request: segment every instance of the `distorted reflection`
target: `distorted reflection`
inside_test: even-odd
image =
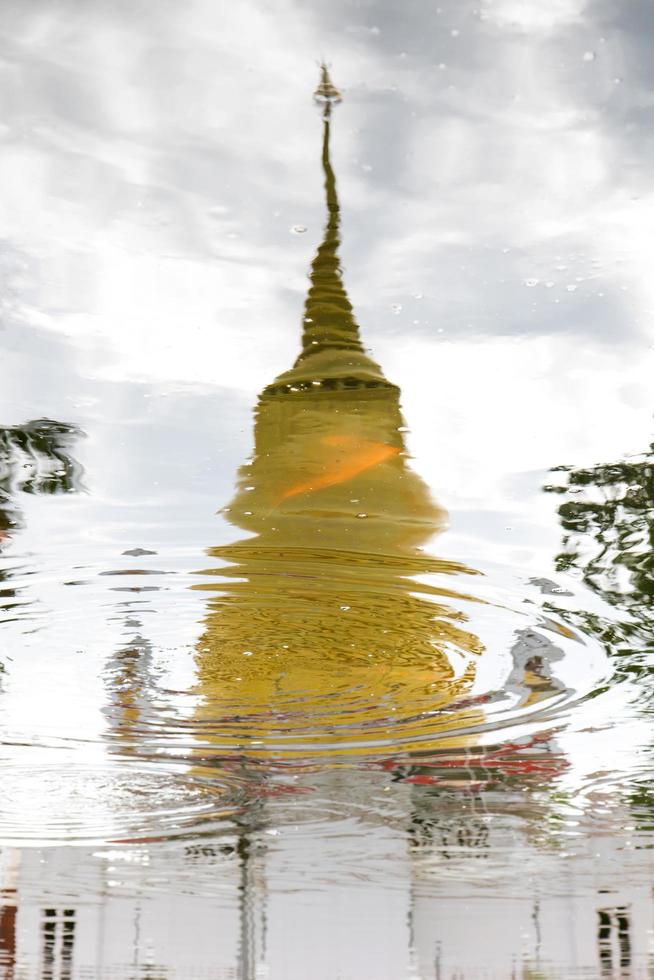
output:
[[[17,897],[16,889],[1,889],[0,894],[0,974],[8,980],[13,980],[16,962],[16,939]]]
[[[562,474],[565,482],[545,486],[545,491],[562,495],[558,513],[563,531],[563,549],[556,557],[557,569],[575,574],[613,609],[610,618],[584,609],[576,609],[567,616],[600,637],[612,652],[616,680],[637,682],[636,699],[649,712],[654,699],[652,684],[652,660],[654,628],[654,442],[647,452],[611,463],[576,469],[568,466],[557,467],[553,472]],[[625,792],[639,832],[651,833],[654,823],[654,791],[651,773],[654,746],[641,747],[642,770]],[[547,604],[554,612],[558,611],[555,600]]]
[[[213,571],[222,579],[217,595],[213,597],[196,658],[203,702],[197,718],[214,723],[215,733],[261,754],[280,745],[317,751],[334,746],[355,750],[399,738],[405,747],[423,736],[422,714],[442,709],[471,688],[482,643],[465,625],[465,615],[446,601],[453,593],[442,587],[416,582],[417,574],[472,572],[463,566],[422,555],[426,542],[445,525],[445,511],[434,503],[424,482],[408,465],[399,392],[364,349],[339,266],[340,212],[329,149],[332,108],[341,99],[324,66],[315,99],[323,106],[322,160],[328,217],[323,240],[313,261],[303,320],[302,350],[293,367],[264,389],[256,407],[253,458],[240,471],[236,495],[225,512],[229,521],[252,536],[209,552],[227,565]]]
[[[0,428],[0,546],[21,523],[20,513],[15,500],[16,493],[20,491],[30,494],[56,494],[79,491],[82,487],[82,469],[71,453],[72,445],[82,434],[81,430],[73,425],[44,418],[31,421],[17,426]]]
[[[132,739],[152,714],[157,674],[151,642],[140,634],[141,623],[130,616],[124,625],[135,631],[129,641],[117,649],[107,661],[104,672],[104,678],[110,701],[103,710],[111,730],[119,745],[122,753],[130,754],[133,750]]]
[[[612,606],[629,610],[632,625],[622,624],[627,636],[638,634],[651,637],[654,597],[654,442],[646,453],[612,463],[577,469],[563,465],[552,472],[565,474],[565,484],[545,486],[546,491],[566,495],[557,511],[564,532],[563,549],[556,561],[558,570],[577,572],[586,584]]]
[[[598,920],[597,942],[600,967],[600,974],[602,978],[627,977],[633,976],[630,968],[632,964],[630,930],[630,915],[628,907],[623,906],[601,908],[597,910]],[[619,972],[614,972],[617,964]]]

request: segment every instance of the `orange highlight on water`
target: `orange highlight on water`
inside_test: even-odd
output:
[[[333,435],[323,437],[320,441],[325,446],[342,450],[335,459],[330,461],[323,472],[308,480],[294,485],[285,491],[280,498],[279,503],[293,496],[307,492],[319,490],[345,482],[402,451],[398,448],[384,443],[362,440],[350,435]]]

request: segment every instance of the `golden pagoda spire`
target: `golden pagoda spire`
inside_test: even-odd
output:
[[[324,173],[327,220],[323,241],[318,249],[311,268],[311,284],[306,301],[303,322],[302,352],[296,362],[296,366],[328,349],[363,352],[358,326],[353,315],[353,309],[343,284],[338,250],[340,245],[340,211],[334,172],[330,160],[330,122],[332,106],[341,101],[341,96],[331,82],[327,67],[324,63],[321,68],[321,81],[313,98],[323,106],[322,168]]]
[[[359,328],[344,284],[338,251],[341,243],[340,226],[340,210],[335,176],[330,157],[331,116],[333,107],[343,99],[332,82],[327,66],[323,63],[321,67],[321,80],[314,94],[314,99],[322,108],[323,132],[321,160],[324,177],[325,198],[327,217],[323,239],[312,262],[310,274],[310,287],[306,298],[303,319],[302,350],[292,369],[279,377],[274,384],[313,383],[321,382],[326,385],[347,378],[350,384],[376,381],[387,384],[379,366],[366,354],[359,335]]]
[[[198,586],[211,592],[203,634],[197,646],[198,692],[202,698],[196,718],[218,752],[237,744],[258,755],[274,755],[276,744],[327,752],[348,746],[347,751],[361,751],[377,737],[392,739],[400,732],[399,719],[445,706],[470,688],[481,643],[465,626],[465,615],[447,603],[453,593],[434,584],[416,584],[416,574],[467,572],[468,568],[422,554],[426,541],[444,527],[446,512],[433,501],[423,480],[408,466],[399,388],[385,379],[379,366],[365,353],[342,279],[338,256],[340,214],[329,150],[331,111],[340,98],[323,64],[316,99],[323,105],[323,166],[328,214],[324,239],[312,264],[305,313],[302,351],[293,368],[264,389],[255,408],[254,454],[239,472],[237,491],[223,515],[251,536],[208,550],[222,565],[207,571],[217,583]],[[420,721],[406,723],[404,745],[421,742]],[[460,656],[455,670],[447,653],[454,649]]]

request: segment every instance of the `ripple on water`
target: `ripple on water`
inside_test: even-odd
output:
[[[498,588],[503,576],[467,575],[465,566],[432,559],[293,551],[293,555],[240,549],[237,563],[191,576],[193,557],[187,557],[171,576],[171,558],[133,555],[134,569],[120,563],[84,568],[88,583],[66,590],[48,607],[43,626],[6,672],[2,742],[47,745],[102,742],[128,759],[123,770],[79,770],[93,787],[116,778],[116,800],[162,802],[162,834],[182,832],[187,823],[231,804],[232,774],[223,792],[219,782],[207,789],[201,778],[221,773],[223,760],[248,759],[288,767],[406,759],[412,755],[475,752],[534,739],[567,723],[609,674],[607,657],[599,643],[543,611],[528,589],[508,594]],[[58,687],[58,709],[50,696],[28,732],[23,723],[26,706],[35,703],[34,666],[43,673],[42,638],[47,635],[57,650],[57,660],[48,661],[48,685]],[[120,602],[111,593],[116,579],[136,590],[163,574],[171,588]],[[81,637],[94,631],[96,615],[101,617],[111,645],[97,643],[92,658]],[[139,836],[129,828],[79,832],[80,838]],[[145,790],[129,793],[137,759],[142,759]],[[50,569],[47,578],[51,582],[71,583],[73,570]],[[174,761],[187,766],[187,776],[159,771]],[[43,770],[46,786],[59,780],[54,763]],[[82,701],[87,702],[74,723],[66,716]],[[11,815],[0,807],[0,816],[15,837]],[[506,776],[514,763],[502,758],[499,769]],[[116,821],[115,808],[106,808],[107,820]],[[34,590],[36,575],[23,584]],[[152,628],[160,630],[155,640],[147,637]],[[176,793],[183,811],[177,820]],[[77,837],[74,825],[63,836]],[[453,784],[453,772],[440,780]],[[71,767],[70,786],[78,785]]]
[[[187,690],[166,689],[166,677],[160,677],[148,707],[133,725],[134,745],[156,739],[171,752],[209,764],[216,757],[249,757],[296,765],[312,759],[395,757],[404,753],[473,749],[537,735],[563,723],[609,674],[607,656],[597,642],[543,612],[519,595],[496,601],[446,588],[436,576],[414,577],[380,575],[374,564],[356,570],[356,578],[322,565],[275,568],[273,562],[259,568],[237,569],[210,590],[202,633],[193,652],[194,679]]]
[[[236,776],[218,772],[211,780],[204,780],[159,764],[151,765],[124,759],[97,763],[74,761],[60,762],[55,751],[45,762],[4,762],[3,767],[3,788],[0,800],[0,839],[5,846],[36,846],[56,844],[83,845],[106,842],[142,842],[177,837],[213,829],[223,820],[238,809],[241,787]]]

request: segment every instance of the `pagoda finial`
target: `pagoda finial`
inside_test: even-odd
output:
[[[340,235],[340,210],[335,176],[330,157],[331,109],[343,99],[332,82],[327,65],[323,62],[320,66],[320,81],[314,93],[314,101],[322,107],[322,124],[323,134],[321,159],[324,178],[326,213],[327,219],[322,240],[311,265],[309,290],[306,298],[303,319],[302,350],[290,372],[285,372],[276,379],[274,385],[290,382],[306,375],[313,380],[342,377],[359,377],[386,382],[380,368],[365,351],[359,335],[359,328],[343,280],[339,256]]]
[[[342,101],[342,97],[339,91],[333,84],[329,72],[327,64],[323,61],[320,66],[321,74],[320,82],[314,93],[313,100],[322,107],[324,118],[329,118],[332,107]]]

